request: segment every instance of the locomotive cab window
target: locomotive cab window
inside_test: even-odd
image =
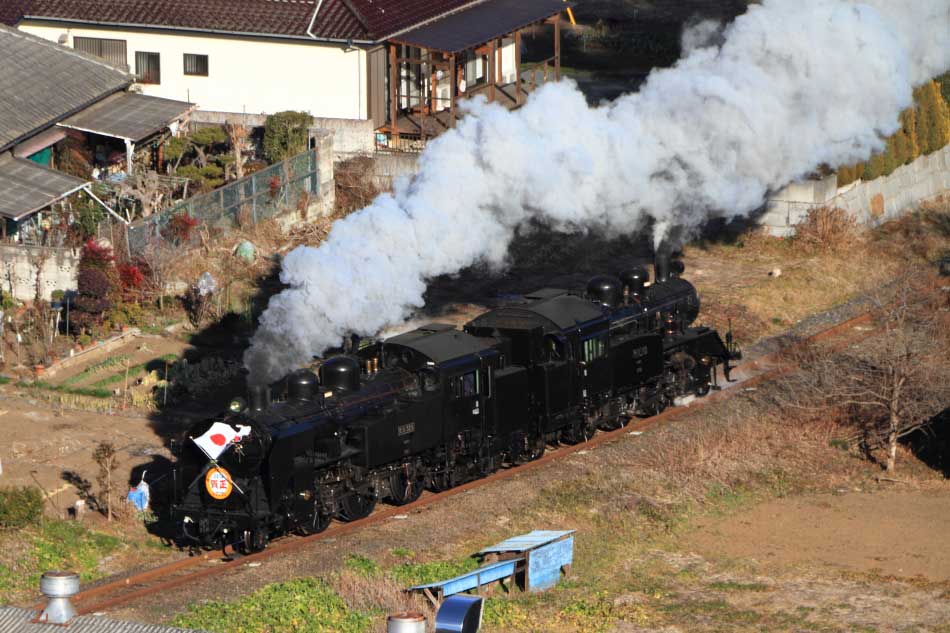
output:
[[[419,385],[424,393],[430,393],[437,392],[439,388],[439,380],[437,375],[432,370],[424,369],[418,372],[419,381]]]
[[[544,345],[548,360],[553,361],[565,360],[567,356],[564,343],[556,337],[552,335],[546,335],[544,338]]]
[[[607,340],[607,335],[599,335],[582,341],[582,358],[584,362],[591,362],[606,356]]]
[[[454,378],[452,382],[455,397],[460,398],[477,396],[480,392],[481,384],[480,386],[479,372],[473,371]]]

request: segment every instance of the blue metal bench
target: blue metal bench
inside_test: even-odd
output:
[[[518,564],[524,562],[524,558],[512,558],[489,564],[467,573],[449,579],[427,584],[410,587],[408,591],[421,591],[433,604],[437,608],[443,599],[449,596],[474,589],[480,594],[485,585],[508,578],[514,578],[516,571],[520,569]]]

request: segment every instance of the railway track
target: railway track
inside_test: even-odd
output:
[[[561,446],[549,450],[540,458],[513,468],[503,469],[488,476],[439,493],[426,492],[418,501],[402,506],[385,506],[364,519],[350,523],[335,523],[322,533],[304,537],[287,537],[273,543],[264,551],[247,555],[231,551],[208,552],[179,560],[84,590],[71,599],[79,614],[102,613],[196,581],[304,548],[317,541],[335,538],[439,502],[451,497],[537,468],[580,451],[612,442],[632,433],[641,432],[654,428],[687,411],[691,412],[714,403],[723,401],[745,389],[775,377],[788,370],[782,363],[782,356],[790,347],[786,347],[742,364],[732,370],[733,380],[728,386],[688,405],[669,408],[657,415],[630,423],[616,430],[600,432],[585,442],[571,446]],[[835,347],[854,343],[872,336],[876,330],[868,325],[871,321],[871,313],[863,313],[803,339],[803,343],[826,342]]]

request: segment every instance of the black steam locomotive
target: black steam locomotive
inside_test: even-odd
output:
[[[271,537],[293,531],[306,534],[323,531],[334,518],[349,522],[367,516],[381,498],[399,506],[416,500],[425,488],[440,491],[509,466],[540,458],[548,444],[583,442],[599,429],[618,428],[632,415],[652,416],[680,397],[705,395],[716,386],[720,365],[728,381],[730,361],[740,356],[728,333],[725,342],[709,327],[692,327],[701,306],[694,286],[681,277],[683,265],[662,252],[656,259],[654,282],[648,285],[646,269],[634,268],[617,277],[599,276],[591,280],[584,294],[546,288],[479,316],[460,329],[436,323],[323,360],[318,371],[297,370],[276,386],[250,388],[247,404],[238,398],[226,415],[199,423],[176,445],[175,496],[171,511],[183,545],[206,547],[234,544],[251,551],[262,549]],[[209,435],[225,446],[218,456],[200,447]]]

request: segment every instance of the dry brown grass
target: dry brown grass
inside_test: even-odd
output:
[[[407,611],[423,612],[431,621],[434,613],[426,601],[417,594],[407,594],[400,585],[384,574],[375,574],[369,575],[348,569],[344,569],[330,580],[330,584],[334,590],[347,604],[351,610],[365,612],[380,610],[384,613],[389,614]],[[374,633],[384,633],[386,629],[385,618],[376,618],[372,629]]]
[[[858,295],[874,290],[894,279],[905,268],[915,263],[933,261],[940,239],[931,213],[914,214],[872,229],[858,225],[839,209],[824,208],[814,210],[798,228],[798,236],[786,239],[767,237],[757,230],[744,235],[734,244],[717,244],[687,249],[687,275],[696,285],[703,299],[702,321],[719,329],[725,329],[731,320],[739,343],[746,345],[787,330],[806,317],[844,303]],[[707,276],[696,275],[695,270],[708,270]],[[770,274],[779,269],[780,275]]]
[[[644,483],[648,482],[657,491],[675,490],[679,501],[703,500],[714,490],[759,489],[763,487],[776,494],[787,494],[796,489],[829,485],[844,475],[831,466],[841,454],[830,447],[831,441],[840,435],[841,428],[832,412],[816,415],[799,412],[767,413],[769,407],[747,401],[714,413],[718,419],[691,427],[688,432],[679,434],[678,441],[661,443],[642,460]]]
[[[372,179],[373,157],[357,157],[340,163],[335,166],[334,172],[336,188],[336,212],[344,215],[363,208],[373,201],[381,192]]]
[[[804,251],[812,253],[849,251],[861,245],[867,234],[866,230],[862,229],[855,218],[843,209],[831,207],[819,207],[809,211],[805,219],[796,226],[796,234],[794,240]]]

